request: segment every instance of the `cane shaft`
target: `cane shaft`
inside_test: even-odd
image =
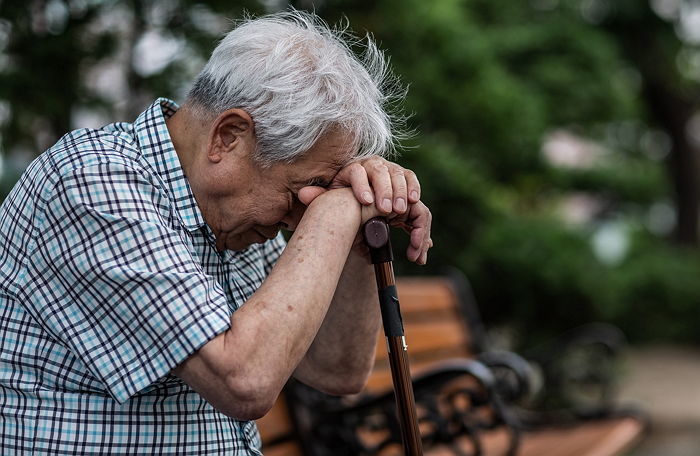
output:
[[[422,456],[422,443],[418,423],[418,419],[415,407],[415,403],[407,355],[406,346],[404,337],[387,337],[387,345],[389,352],[389,358],[396,401],[399,422],[402,435],[403,445],[407,456]]]
[[[382,262],[374,265],[381,308],[394,391],[397,407],[397,411],[404,449],[407,456],[422,456],[422,446],[409,367],[407,351],[396,294],[395,279],[391,262]]]
[[[422,446],[409,367],[407,349],[404,334],[392,263],[391,247],[388,235],[388,227],[384,220],[377,224],[377,219],[372,219],[365,227],[365,238],[369,246],[374,266],[382,317],[386,339],[393,384],[403,445],[406,456],[422,456]]]
[[[377,283],[378,290],[381,290],[391,286],[395,286],[395,278],[391,262],[382,262],[374,265],[375,275]]]

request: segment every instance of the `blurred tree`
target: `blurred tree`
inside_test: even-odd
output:
[[[0,75],[0,97],[5,114],[2,129],[2,149],[15,153],[23,153],[33,156],[71,128],[72,107],[79,101],[86,104],[100,103],[102,99],[84,86],[81,71],[83,62],[96,62],[112,54],[115,48],[115,35],[107,30],[100,33],[91,33],[89,27],[95,20],[100,8],[94,5],[71,10],[68,5],[58,2],[32,1],[28,2],[1,2],[0,7],[0,28],[4,50]]]
[[[47,148],[66,132],[86,121],[90,123],[132,119],[156,96],[178,97],[200,68],[217,40],[231,25],[226,17],[240,17],[245,9],[254,13],[261,13],[261,5],[255,1],[240,1],[233,7],[228,1],[152,0],[98,0],[94,1],[66,0],[30,0],[26,2],[0,2],[0,150],[19,160],[18,167],[23,168],[29,160]]]
[[[650,316],[675,299],[690,303],[700,300],[700,291],[693,288],[684,294],[652,259],[671,260],[690,275],[697,270],[694,262],[664,248],[665,255],[645,255],[637,243],[626,250],[630,257],[641,255],[649,259],[641,266],[632,266],[622,246],[620,259],[605,253],[605,237],[598,232],[615,220],[624,220],[623,239],[635,232],[649,245],[663,245],[664,240],[646,229],[649,210],[669,197],[668,181],[658,163],[664,156],[665,139],[671,136],[674,146],[669,162],[670,175],[678,191],[677,210],[692,219],[693,197],[687,195],[688,183],[679,182],[677,133],[657,117],[647,93],[648,75],[628,53],[636,38],[620,39],[626,33],[612,23],[629,12],[611,2],[577,0],[516,2],[476,0],[352,2],[330,0],[316,4],[316,11],[334,21],[346,14],[355,29],[363,28],[372,32],[390,53],[394,67],[412,86],[406,103],[419,133],[414,143],[421,148],[407,150],[400,160],[421,173],[425,199],[434,210],[436,244],[429,269],[456,263],[471,277],[488,320],[513,322],[525,342],[595,318],[614,319],[636,336],[652,337],[661,333],[639,319],[633,324],[624,318],[637,311],[635,284],[619,277],[644,277],[660,289],[656,306],[649,302]],[[602,152],[587,166],[558,167],[541,152],[552,132],[564,130],[597,145]],[[570,192],[583,192],[596,201],[598,208],[584,225],[565,227],[555,209]],[[674,46],[666,46],[664,60],[674,73],[674,60],[681,41],[669,32],[673,27],[652,13],[648,18]],[[633,1],[636,13],[650,14],[649,3]],[[679,323],[674,334],[693,337],[689,326]],[[645,41],[638,41],[637,52],[646,53]],[[677,232],[693,231],[680,221]],[[694,169],[684,171],[692,183]],[[402,265],[402,271],[417,271],[409,265]],[[641,34],[647,25],[635,24]]]
[[[697,244],[697,145],[687,133],[697,110],[698,80],[688,77],[690,67],[700,69],[700,56],[677,35],[679,12],[660,17],[648,2],[595,0],[533,0],[522,2],[483,0],[380,0],[296,0],[289,3],[300,9],[312,9],[333,24],[346,15],[355,31],[370,30],[391,57],[394,70],[412,86],[405,104],[417,132],[400,160],[420,172],[424,199],[434,211],[435,245],[430,265],[419,272],[435,272],[445,265],[457,265],[471,277],[487,320],[509,322],[527,342],[589,320],[602,318],[614,321],[636,337],[672,337],[698,341],[694,326],[700,290],[693,279],[700,271],[697,251],[682,252],[666,244],[665,235],[677,211],[676,238],[686,245]],[[70,128],[117,120],[130,120],[157,95],[180,99],[219,37],[245,9],[253,13],[286,8],[287,1],[201,2],[190,0],[30,0],[24,3],[0,2],[0,147],[10,162],[21,156],[19,169]],[[591,202],[579,221],[562,221],[565,208],[581,209],[572,195]],[[0,200],[14,179],[0,180]],[[418,272],[412,265],[399,264],[401,272]],[[669,323],[662,328],[653,326],[655,320]]]
[[[672,139],[671,155],[666,163],[673,188],[677,211],[677,222],[674,239],[681,244],[698,247],[698,225],[700,205],[700,161],[700,141],[693,140],[691,120],[700,113],[700,83],[697,66],[688,69],[688,59],[697,58],[699,50],[697,44],[679,39],[681,17],[683,10],[692,6],[693,2],[653,2],[661,9],[665,3],[667,21],[653,11],[651,3],[632,0],[613,2],[600,22],[619,44],[628,60],[640,74],[645,102],[650,121],[664,129]]]

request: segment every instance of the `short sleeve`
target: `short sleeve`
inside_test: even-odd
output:
[[[263,258],[265,274],[268,275],[276,263],[286,246],[286,242],[282,233],[279,233],[275,238],[263,244],[262,249]]]
[[[105,386],[112,397],[121,403],[163,376],[207,342],[230,326],[230,313],[224,292],[214,278],[205,274],[188,247],[186,230],[179,229],[166,194],[139,170],[122,164],[102,163],[77,169],[64,176],[46,197],[33,252],[33,265],[27,281],[30,310],[52,334],[68,347]],[[49,284],[43,289],[32,289],[32,283]]]

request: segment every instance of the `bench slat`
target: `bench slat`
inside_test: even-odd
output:
[[[405,324],[404,326],[408,348],[409,357],[420,357],[425,353],[429,355],[446,348],[458,350],[460,356],[468,356],[467,345],[468,341],[464,334],[464,330],[458,322],[446,320],[439,322],[429,322],[418,324]],[[376,360],[383,360],[388,358],[388,354],[385,342],[384,334],[380,332],[379,339],[376,348]],[[439,358],[433,357],[434,360]]]
[[[286,401],[283,395],[280,395],[271,410],[263,417],[255,422],[258,428],[263,442],[271,441],[292,433],[293,429],[289,415]]]
[[[263,444],[263,454],[266,456],[303,456],[302,450],[299,445],[295,442],[287,442],[279,444],[270,447]]]
[[[448,279],[440,278],[399,278],[397,280],[397,290],[404,318],[414,312],[423,314],[442,310],[455,311],[455,300],[456,294]]]

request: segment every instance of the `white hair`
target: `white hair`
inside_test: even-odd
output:
[[[405,136],[401,129],[405,118],[392,113],[403,99],[405,92],[389,69],[387,60],[368,34],[363,43],[347,31],[347,26],[332,30],[314,14],[291,10],[254,19],[246,18],[223,38],[195,82],[186,102],[205,116],[214,117],[231,108],[240,108],[249,113],[253,119],[257,143],[256,160],[265,166],[277,162],[292,162],[311,148],[322,135],[337,128],[350,134],[355,158],[377,155],[385,156],[394,152],[398,141]],[[350,48],[362,45],[363,52],[357,57]]]

